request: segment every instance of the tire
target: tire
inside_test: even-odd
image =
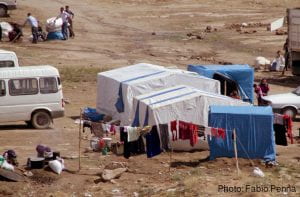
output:
[[[6,17],[7,15],[7,10],[6,6],[2,5],[0,5],[0,17]]]
[[[34,113],[31,120],[32,126],[37,129],[45,129],[49,128],[50,125],[52,121],[52,119],[49,114],[48,112],[44,111],[38,111]]]
[[[282,109],[282,114],[287,115],[288,115],[293,119],[295,119],[297,113],[296,109],[295,109],[292,107],[286,107]]]

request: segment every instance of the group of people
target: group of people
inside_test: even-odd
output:
[[[259,107],[260,105],[264,105],[264,103],[262,98],[263,96],[267,96],[270,89],[266,79],[262,79],[260,83],[258,84],[260,85],[254,84],[254,90],[256,94],[257,100]]]
[[[63,37],[63,40],[67,40],[69,37],[74,39],[75,35],[73,28],[73,22],[74,14],[69,8],[69,6],[65,6],[65,8],[63,7],[60,8],[60,14],[56,17],[54,22],[56,22],[57,19],[61,18],[63,23],[61,29]],[[28,12],[27,17],[23,25],[23,28],[27,23],[31,26],[32,36],[32,43],[37,43],[39,38],[42,38],[42,40],[46,40],[46,38],[43,32],[38,20],[33,16],[32,16],[30,12],[29,14]]]

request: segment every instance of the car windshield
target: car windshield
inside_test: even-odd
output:
[[[296,95],[300,96],[300,86],[296,88],[292,93],[296,94]]]

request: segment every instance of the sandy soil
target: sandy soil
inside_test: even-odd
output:
[[[44,23],[46,19],[57,15],[60,7],[68,4],[75,13],[75,28],[76,38],[65,41],[55,41],[40,43],[33,45],[28,40],[30,33],[29,27],[25,28],[23,42],[13,44],[6,42],[1,42],[1,48],[15,51],[19,57],[21,65],[51,64],[59,68],[62,74],[64,89],[64,97],[71,101],[66,107],[66,117],[55,120],[53,128],[48,130],[32,130],[23,123],[0,124],[0,152],[13,148],[18,153],[20,164],[25,164],[28,157],[34,155],[36,145],[42,143],[60,151],[63,156],[78,155],[78,127],[72,118],[78,116],[80,107],[95,106],[96,71],[145,62],[167,66],[176,66],[184,68],[189,64],[211,64],[227,62],[252,65],[256,56],[262,56],[272,59],[278,49],[282,49],[286,36],[266,31],[266,24],[285,15],[286,7],[297,7],[297,0],[241,0],[237,1],[216,0],[212,1],[202,0],[103,0],[99,1],[93,0],[78,1],[62,0],[41,1],[37,0],[18,0],[19,9],[11,13],[11,18],[3,18],[4,21],[14,21],[22,24],[28,11]],[[207,161],[208,151],[188,153],[174,153],[169,169],[169,153],[162,154],[152,159],[147,159],[145,155],[133,157],[128,160],[114,155],[103,156],[99,153],[87,152],[82,160],[83,170],[77,173],[78,159],[66,159],[67,170],[59,176],[49,171],[33,171],[35,176],[23,183],[0,182],[0,196],[136,196],[265,196],[299,196],[300,184],[299,139],[298,143],[284,147],[277,146],[279,167],[267,168],[258,161],[254,161],[266,174],[265,178],[251,177],[251,161],[240,159],[241,176],[237,177],[234,160],[227,158],[221,158],[214,161]],[[256,72],[256,80],[267,77],[271,85],[271,94],[290,91],[300,84],[300,79],[288,73],[283,77],[278,73]],[[218,192],[219,184],[228,186],[261,185],[275,185],[279,187],[291,185],[296,187],[298,193],[268,192],[230,193]],[[104,183],[98,180],[103,168],[112,161],[125,162],[130,169],[113,183]],[[255,24],[251,27],[245,28],[239,33],[233,25],[242,22]],[[294,124],[294,134],[298,135],[299,117]],[[208,25],[217,30],[207,34],[205,30]],[[186,35],[192,34],[200,36],[200,40]],[[88,146],[88,141],[84,140],[82,151]]]

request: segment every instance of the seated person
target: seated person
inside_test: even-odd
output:
[[[271,71],[282,71],[284,69],[285,65],[285,59],[281,53],[280,49],[278,52],[277,50],[277,54],[271,65],[270,70]]]
[[[241,99],[241,98],[236,90],[235,90],[230,93],[230,97],[237,99]]]

